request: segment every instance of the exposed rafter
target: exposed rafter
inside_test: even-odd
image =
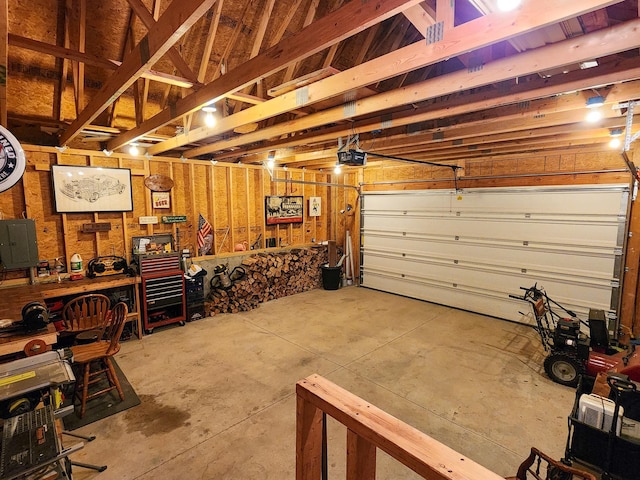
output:
[[[390,17],[420,2],[417,0],[381,0],[369,3],[351,2],[314,23],[312,32],[305,29],[285,39],[277,45],[269,49],[262,54],[244,63],[234,70],[208,84],[196,93],[179,100],[171,110],[166,109],[148,120],[142,125],[124,134],[109,142],[109,149],[116,149],[168,123],[172,120],[198,109],[206,103],[219,100],[226,94],[242,89],[258,79],[309,56],[386,18]],[[315,35],[316,31],[322,31],[323,35]]]
[[[191,26],[209,9],[215,0],[181,0],[170,5],[151,32],[144,38],[124,60],[122,64],[97,95],[92,99],[84,110],[60,137],[60,144],[64,145],[76,136],[83,127],[91,122],[110,104],[113,99],[120,95],[139,78],[147,67],[154,64],[184,33]]]

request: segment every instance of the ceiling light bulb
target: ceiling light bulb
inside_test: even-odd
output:
[[[515,9],[520,5],[521,1],[522,0],[498,0],[497,5],[499,10],[505,12],[511,11]]]
[[[275,160],[272,158],[268,158],[267,163],[267,167],[269,168],[273,168],[275,164]]]
[[[340,164],[336,164],[334,168],[334,173],[336,174],[340,174],[342,166]]]
[[[613,149],[619,148],[621,144],[620,138],[616,137],[615,137],[611,139],[609,143],[609,147]]]
[[[131,144],[129,148],[129,153],[134,156],[138,155],[139,154],[139,150],[137,146],[137,144],[133,143],[135,144]]]
[[[207,112],[205,116],[205,125],[210,128],[214,127],[216,124],[216,120],[212,112]]]
[[[600,110],[595,109],[590,111],[589,111],[586,117],[586,120],[591,123],[594,123],[598,121],[602,118],[602,114]]]

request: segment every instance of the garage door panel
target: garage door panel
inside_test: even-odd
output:
[[[369,280],[365,286],[376,289],[479,313],[519,322],[530,323],[530,319],[518,312],[529,313],[529,309],[520,301],[510,299],[503,289],[507,287],[509,292],[518,293],[519,289],[511,290],[509,285],[492,285],[486,282],[484,288],[461,284],[453,284],[432,278],[420,278],[413,276],[400,277],[384,271],[380,272],[374,270],[367,273]],[[587,317],[589,308],[599,308],[606,311],[610,309],[610,290],[606,287],[596,287],[592,286],[576,297],[570,290],[574,290],[574,285],[570,285],[559,282],[537,280],[538,286],[542,286],[549,292],[554,292],[553,299],[583,318]],[[519,278],[526,285],[532,285],[537,279],[530,279]],[[568,295],[562,295],[563,291],[568,291]]]
[[[589,216],[603,215],[608,217],[612,211],[625,212],[627,199],[616,190],[604,191],[600,186],[581,186],[579,191],[575,189],[562,191],[557,188],[536,188],[536,192],[529,188],[489,189],[485,193],[475,189],[468,194],[464,192],[460,194],[451,190],[404,192],[393,192],[392,195],[402,199],[401,204],[389,203],[387,195],[377,195],[373,198],[368,196],[367,209],[382,212],[386,211],[396,213],[406,211],[439,212],[482,212],[507,213],[526,213],[532,215],[558,215],[569,218],[573,215],[583,216],[587,210]],[[552,194],[545,197],[540,196],[541,192]],[[425,204],[424,195],[429,196],[429,202]]]
[[[516,293],[520,286],[526,287],[537,283],[547,286],[552,285],[560,290],[548,293],[553,296],[562,295],[564,288],[556,287],[567,283],[576,288],[577,293],[566,300],[579,305],[583,302],[591,300],[598,303],[599,307],[607,310],[611,308],[611,282],[604,278],[570,277],[549,272],[524,274],[516,269],[502,268],[498,266],[489,269],[470,264],[426,264],[406,259],[398,259],[375,257],[374,261],[367,265],[365,274],[373,273],[409,280],[434,282],[460,288],[497,292],[509,292]]]
[[[628,185],[590,185],[592,186],[465,190],[460,201],[455,191],[400,192],[365,194],[362,203],[362,285],[369,287],[517,321],[522,318],[517,310],[526,310],[526,305],[508,298],[510,293],[519,293],[519,286],[529,286],[536,282],[545,287],[550,296],[569,308],[586,314],[589,307],[606,309],[614,316],[619,298],[628,196]]]
[[[362,248],[369,254],[388,254],[400,257],[419,258],[431,259],[444,262],[465,261],[481,263],[486,263],[488,258],[490,264],[499,263],[519,268],[545,270],[552,266],[555,270],[569,274],[577,274],[584,270],[592,272],[588,275],[598,275],[598,272],[607,271],[613,261],[620,256],[620,252],[615,249],[595,249],[567,248],[563,246],[559,248],[539,247],[532,245],[522,246],[499,243],[485,244],[478,244],[467,242],[462,245],[458,243],[433,241],[410,238],[383,238],[375,236],[368,236],[366,246]],[[576,269],[576,263],[583,265]]]
[[[456,265],[467,268],[473,268],[483,271],[490,271],[494,270],[524,273],[537,276],[563,276],[572,278],[574,282],[604,282],[610,285],[616,280],[612,274],[603,274],[613,261],[614,255],[600,258],[596,257],[576,258],[574,252],[566,251],[555,253],[545,253],[537,255],[530,255],[526,258],[522,258],[522,253],[502,250],[497,252],[490,247],[479,248],[467,247],[463,255],[454,256],[459,252],[452,252],[453,256],[441,255],[433,250],[426,250],[422,252],[408,249],[401,249],[377,248],[369,246],[366,250],[367,266],[383,264],[388,268],[392,268],[396,264],[412,263],[416,268],[429,269],[439,265]],[[582,262],[588,262],[581,268],[575,267]]]
[[[602,222],[585,221],[584,223],[572,222],[544,222],[533,220],[526,221],[510,220],[494,220],[486,218],[475,219],[450,217],[446,218],[429,218],[408,215],[400,217],[367,215],[367,225],[364,231],[373,233],[378,232],[393,232],[418,235],[431,234],[443,239],[472,240],[492,241],[497,239],[521,242],[532,242],[548,244],[576,244],[615,247],[620,224],[618,221]]]

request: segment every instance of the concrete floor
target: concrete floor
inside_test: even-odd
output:
[[[542,372],[543,351],[533,329],[450,308],[357,287],[348,287],[335,291],[316,290],[266,303],[251,312],[216,316],[185,325],[157,328],[151,336],[125,342],[116,359],[143,402],[138,406],[77,430],[99,437],[72,457],[78,461],[108,464],[108,469],[100,474],[80,468],[74,469],[74,479],[295,479],[295,382],[316,372],[503,476],[512,474],[534,445],[556,458],[563,456],[568,417],[573,401],[573,390],[553,383]],[[345,478],[345,429],[334,421],[329,422],[329,479]],[[377,478],[399,480],[420,478],[405,467],[379,452]]]

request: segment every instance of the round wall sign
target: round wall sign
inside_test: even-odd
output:
[[[4,127],[0,126],[0,192],[7,190],[15,185],[22,177],[24,173],[26,165],[26,161],[23,149],[17,139]]]

